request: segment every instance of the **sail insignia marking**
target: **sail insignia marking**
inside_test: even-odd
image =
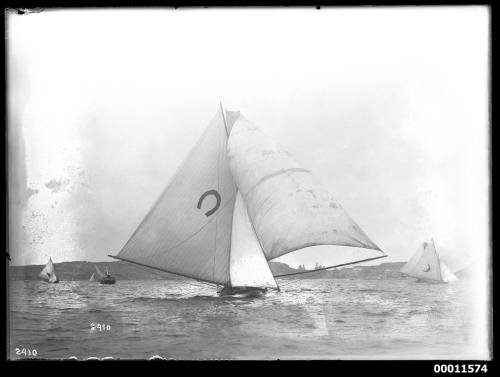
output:
[[[204,214],[208,217],[217,211],[217,210],[220,206],[221,202],[221,197],[218,191],[214,190],[209,190],[202,194],[198,201],[197,208],[200,209],[203,201],[207,196],[211,195],[215,197],[217,202],[213,208],[206,212]]]

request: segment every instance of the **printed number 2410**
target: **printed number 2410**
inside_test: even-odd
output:
[[[37,356],[37,352],[36,349],[32,349],[32,350],[24,348],[25,347],[19,348],[16,347],[15,351],[17,356],[32,356],[36,357]]]

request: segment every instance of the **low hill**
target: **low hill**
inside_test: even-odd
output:
[[[84,280],[89,280],[90,276],[95,272],[95,266],[105,273],[107,267],[111,274],[118,280],[178,280],[187,279],[176,275],[151,269],[120,261],[114,262],[99,262],[74,261],[70,262],[54,263],[57,275],[61,281]],[[310,272],[303,274],[290,276],[291,279],[341,278],[354,279],[391,279],[403,277],[399,270],[404,263],[402,262],[394,262],[392,263],[384,263],[374,266],[362,266],[346,267],[337,269],[321,271],[310,270]],[[44,265],[27,265],[25,266],[10,266],[9,273],[11,280],[38,280],[38,276]],[[285,263],[277,262],[269,262],[270,268],[274,275],[279,275],[299,272],[300,270],[291,267]]]

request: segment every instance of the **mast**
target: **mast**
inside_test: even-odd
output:
[[[226,133],[227,137],[229,137],[229,131],[227,126],[227,122],[225,112],[221,101],[220,103],[220,107],[224,122]]]
[[[229,138],[229,132],[227,124],[226,114],[221,101],[220,102],[220,110],[222,114],[225,129],[226,133],[226,137]],[[229,244],[228,261],[228,265],[230,269],[231,261],[231,252],[232,244],[232,240],[230,237]],[[235,192],[239,192],[235,184],[234,185]],[[228,286],[231,286],[231,279],[229,279]],[[233,210],[233,217],[234,215],[234,208]],[[234,223],[234,218],[233,221]]]

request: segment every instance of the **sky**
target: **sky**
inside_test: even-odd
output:
[[[50,257],[56,262],[76,260],[109,261],[107,254],[117,254],[142,219],[219,108],[220,100],[228,110],[238,110],[289,152],[322,183],[367,234],[388,255],[384,262],[407,261],[423,242],[433,237],[440,255],[455,270],[489,255],[489,23],[489,12],[485,6],[448,7],[244,9],[57,10],[21,15],[11,12],[7,17],[9,185],[9,247],[13,264],[43,264]],[[280,259],[294,266],[314,267],[316,262],[326,265],[339,248],[331,247],[310,253],[292,253]]]

